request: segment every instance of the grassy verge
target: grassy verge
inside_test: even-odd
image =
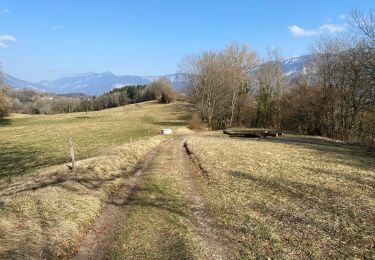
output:
[[[375,254],[375,196],[375,154],[368,152],[361,148],[342,144],[319,138],[288,136],[275,139],[237,139],[227,138],[220,134],[209,134],[191,138],[188,142],[188,147],[208,174],[210,185],[201,184],[200,188],[207,198],[213,218],[228,245],[237,252],[236,258],[250,258],[262,256],[276,258],[373,258]]]
[[[53,258],[69,254],[74,251],[77,244],[83,237],[86,231],[97,217],[110,193],[116,190],[125,180],[121,177],[130,173],[140,159],[148,152],[163,141],[166,137],[158,136],[148,139],[139,140],[113,149],[105,155],[85,160],[79,161],[75,172],[69,172],[68,168],[64,165],[52,167],[25,175],[1,180],[0,185],[0,258],[4,259],[11,258],[17,258],[21,259],[28,258]]]
[[[36,169],[64,163],[69,160],[68,142],[71,137],[75,143],[76,156],[79,160],[105,154],[114,147],[148,135],[152,136],[158,134],[161,128],[170,127],[177,127],[185,125],[190,113],[188,104],[183,102],[175,102],[167,105],[159,104],[155,102],[147,102],[143,103],[99,111],[86,113],[61,114],[48,116],[43,115],[35,116],[13,116],[0,123],[0,179],[31,172]]]

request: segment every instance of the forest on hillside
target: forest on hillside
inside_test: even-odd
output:
[[[110,91],[99,96],[90,96],[83,94],[62,94],[58,95],[54,94],[38,92],[33,90],[27,89],[13,90],[5,85],[0,88],[0,120],[10,113],[37,114],[44,114],[48,115],[62,113],[82,112],[95,111],[136,103],[153,100],[157,100],[161,103],[168,103],[174,99],[175,94],[169,79],[162,78],[147,85],[138,85],[124,86],[119,88],[115,88]],[[0,78],[0,84],[5,81]]]

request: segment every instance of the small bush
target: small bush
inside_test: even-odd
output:
[[[0,85],[0,120],[2,120],[7,116],[9,115],[10,107],[11,106],[10,101],[8,96],[9,90],[9,88],[7,87],[1,87],[1,83]]]
[[[175,99],[175,93],[174,93],[172,85],[169,79],[165,78],[162,78],[152,82],[147,86],[146,90],[152,94],[159,102],[159,103],[166,104],[173,102]]]
[[[189,120],[188,128],[192,130],[201,131],[205,128],[204,127],[200,114],[197,112],[193,112],[192,115],[190,122]]]

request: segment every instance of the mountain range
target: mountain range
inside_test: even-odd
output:
[[[99,95],[109,91],[114,88],[129,85],[140,85],[147,84],[162,77],[160,76],[145,76],[123,75],[116,75],[110,72],[99,73],[93,72],[88,72],[88,73],[66,76],[52,81],[44,80],[37,82],[30,82],[13,77],[5,73],[5,79],[8,85],[15,89],[28,88],[38,91],[56,93],[56,94],[71,93],[82,93],[90,95]],[[172,83],[173,87],[177,90],[183,89],[185,81],[184,81],[183,74],[177,74],[165,75],[164,77],[168,78]]]
[[[182,90],[186,84],[183,74],[179,73],[162,76],[146,76],[124,75],[116,75],[108,71],[103,73],[90,72],[74,75],[66,76],[52,81],[44,80],[37,82],[30,82],[13,77],[5,73],[5,79],[8,85],[15,89],[28,88],[38,91],[55,93],[59,94],[68,93],[82,93],[90,95],[99,95],[109,91],[114,88],[129,85],[147,84],[162,77],[168,78],[171,82],[175,90]],[[311,62],[311,56],[309,55],[302,56],[288,59],[285,59],[282,63],[283,69],[286,75],[293,77],[299,73],[304,71],[304,67]],[[252,73],[256,72],[257,68],[255,68]]]

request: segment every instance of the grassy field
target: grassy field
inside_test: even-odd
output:
[[[18,259],[31,258],[54,258],[71,254],[89,229],[106,202],[108,196],[117,190],[119,186],[127,183],[125,178],[146,154],[169,137],[164,136],[142,137],[156,135],[161,128],[183,126],[189,117],[190,105],[180,102],[164,105],[153,102],[139,104],[96,112],[70,114],[47,116],[31,116],[15,115],[3,122],[0,128],[0,216],[0,259],[14,258]],[[76,168],[73,173],[63,163],[69,161],[67,143],[71,136],[74,140],[78,160]]]
[[[47,167],[25,175],[15,176],[9,179],[0,181],[0,259],[53,259],[71,254],[87,232],[105,204],[110,194],[114,192],[122,185],[126,184],[125,177],[131,173],[139,161],[150,151],[168,137],[162,136],[155,136],[148,140],[144,139],[125,144],[112,149],[109,154],[77,162],[76,169],[72,172],[64,165]]]
[[[343,144],[320,138],[289,136],[278,138],[257,139],[229,138],[221,134],[206,134],[191,138],[188,142],[188,147],[193,153],[197,161],[208,175],[208,185],[202,181],[198,188],[207,199],[214,227],[221,233],[228,246],[234,250],[233,258],[247,258],[261,257],[302,259],[306,258],[375,258],[375,154],[358,147]]]
[[[161,128],[185,125],[190,115],[188,104],[179,101],[168,105],[157,104],[154,101],[106,110],[86,113],[61,114],[48,116],[13,116],[0,123],[0,179],[5,177],[28,173],[38,168],[69,162],[69,153],[68,146],[69,138],[72,138],[75,146],[77,160],[105,154],[114,147],[138,138],[157,134]]]
[[[185,128],[179,129],[170,141],[166,136],[143,137],[149,133],[155,136],[163,127],[178,127],[186,124],[191,108],[188,104],[180,102],[166,105],[150,102],[96,112],[46,116],[24,116],[16,115],[1,123],[0,132],[0,258],[49,258],[64,257],[75,252],[110,196],[122,185],[126,185],[126,178],[142,158],[157,147],[157,152],[125,207],[126,214],[119,216],[126,224],[118,228],[108,252],[112,258],[206,259],[217,252],[213,250],[219,247],[224,258],[247,259],[262,257],[299,259],[304,258],[375,258],[375,153],[360,147],[332,141],[324,138],[287,135],[282,137],[262,139],[232,138],[217,132],[193,133]],[[75,141],[78,160],[75,172],[71,172],[63,163],[69,160],[68,141],[71,136]],[[191,162],[182,144],[187,137],[187,149],[193,154]],[[202,171],[196,169],[198,164]]]

